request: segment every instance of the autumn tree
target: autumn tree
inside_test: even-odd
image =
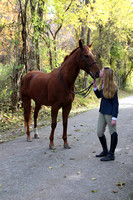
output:
[[[93,42],[92,50],[96,57],[97,62],[101,68],[106,65],[111,67],[114,71],[116,80],[120,87],[125,87],[127,79],[133,70],[133,22],[133,5],[131,0],[85,0],[11,0],[13,1],[6,0],[0,1],[0,15],[1,19],[0,26],[0,63],[1,61],[0,69],[7,81],[2,80],[0,91],[4,93],[7,89],[10,97],[12,108],[16,107],[19,96],[19,87],[21,78],[27,71],[35,69],[49,72],[61,64],[65,55],[70,53],[73,49],[77,47],[79,39],[82,37],[87,45]],[[90,77],[81,72],[78,79],[78,86],[85,87]],[[4,74],[2,69],[6,69]]]

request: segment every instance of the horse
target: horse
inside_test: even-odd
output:
[[[27,141],[29,142],[31,141],[30,132],[30,123],[31,103],[31,99],[35,100],[34,121],[34,138],[39,138],[37,130],[37,121],[38,113],[42,105],[51,106],[51,116],[52,120],[51,125],[51,133],[49,138],[50,142],[49,145],[49,149],[55,149],[54,142],[54,133],[57,123],[57,117],[59,109],[62,108],[63,130],[63,135],[62,137],[64,141],[64,148],[68,149],[71,148],[68,143],[67,138],[67,128],[68,118],[70,111],[72,107],[72,103],[75,97],[74,86],[75,81],[79,73],[80,69],[84,70],[88,74],[94,79],[99,78],[99,68],[97,64],[94,59],[94,57],[91,51],[91,45],[87,46],[83,44],[82,40],[79,40],[79,47],[73,50],[70,54],[66,56],[63,62],[60,67],[56,68],[49,73],[45,73],[38,71],[30,71],[23,77],[21,82],[20,93],[24,110],[24,117],[25,125],[27,136]]]

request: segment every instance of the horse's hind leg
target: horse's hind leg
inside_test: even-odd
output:
[[[66,149],[70,149],[71,148],[68,143],[67,138],[67,128],[68,120],[68,116],[70,112],[72,104],[67,105],[69,106],[63,107],[63,113],[62,111],[63,119],[63,133],[64,147]]]
[[[49,138],[50,140],[49,149],[55,150],[53,149],[55,149],[54,144],[54,133],[57,123],[57,118],[59,107],[57,106],[52,106],[51,111],[51,116],[52,120],[51,127],[51,133]]]
[[[37,119],[40,108],[41,110],[41,105],[37,104],[35,105],[34,118],[34,138],[39,139],[40,138],[38,134],[37,125]]]
[[[22,101],[23,101],[24,115],[25,125],[27,136],[27,141],[30,142],[31,142],[30,133],[30,120],[31,106],[31,99],[25,96],[26,97],[23,97]]]

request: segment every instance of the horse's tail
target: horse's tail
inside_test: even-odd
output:
[[[23,101],[23,97],[25,96],[29,96],[28,93],[28,89],[30,81],[32,77],[32,75],[30,74],[28,74],[24,76],[21,82],[20,91],[21,100]]]
[[[24,109],[24,114],[25,128],[29,127],[30,123],[31,107],[31,99],[29,95],[28,94],[28,88],[29,82],[31,78],[31,76],[27,76],[27,75],[22,79],[21,83],[20,92],[21,99],[22,101],[22,105]],[[26,131],[29,132],[29,130]]]
[[[23,101],[24,114],[25,128],[29,127],[30,125],[31,110],[31,99],[26,97],[25,97]],[[29,132],[28,129],[27,131]]]

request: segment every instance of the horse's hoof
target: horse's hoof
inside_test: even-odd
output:
[[[33,141],[29,138],[27,138],[27,142],[31,142]]]
[[[72,148],[68,145],[70,144],[64,144],[64,148],[66,149],[70,149]]]
[[[54,145],[49,145],[49,149],[54,150],[56,149]]]
[[[34,134],[34,138],[36,139],[40,139],[39,135],[38,134]]]

